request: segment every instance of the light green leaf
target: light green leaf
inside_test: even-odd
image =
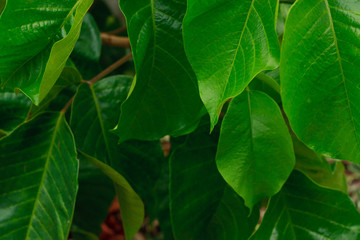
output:
[[[20,126],[10,135],[0,141],[0,235],[2,239],[14,239],[41,240],[45,239],[60,240],[67,239],[71,223],[78,186],[77,180],[78,174],[78,164],[73,136],[63,114],[53,113],[41,114],[35,119]]]
[[[186,0],[141,0],[137,1],[129,0],[121,0],[120,5],[126,17],[128,25],[128,31],[135,63],[136,73],[136,84],[130,96],[122,106],[122,113],[116,131],[122,141],[129,139],[154,140],[167,135],[175,136],[189,133],[195,129],[203,113],[203,106],[200,99],[195,75],[188,62],[183,48],[182,33],[182,22],[186,9]]]
[[[319,187],[299,172],[295,171],[279,193],[271,199],[268,207],[259,229],[251,239],[291,240],[300,239],[308,240],[329,239],[336,240],[349,239],[359,239],[360,233],[360,215],[350,198],[346,194],[336,191]]]
[[[360,101],[360,93],[359,89],[360,79],[360,2],[352,0],[348,1],[334,0],[298,0],[291,9],[286,23],[281,56],[281,89],[284,109],[289,119],[291,127],[302,142],[319,153],[329,157],[353,161],[360,164],[360,113],[358,105]]]
[[[244,202],[225,182],[217,170],[215,160],[217,137],[213,135],[209,137],[208,130],[208,123],[201,128],[188,136],[186,142],[175,150],[170,159],[170,210],[172,219],[172,223],[175,239],[198,240],[236,240],[247,239],[253,231],[258,219],[258,211],[253,211],[252,215],[248,218],[249,210],[245,207]]]
[[[325,157],[317,153],[310,149],[293,135],[293,141],[296,159],[296,163],[295,168],[303,173],[313,180],[316,183],[323,187],[327,187],[336,190],[341,191],[347,195],[347,182],[345,176],[344,170],[344,165],[340,161],[330,164]]]
[[[17,1],[9,1],[0,18],[0,75],[1,85],[12,89],[17,88],[24,92],[35,104],[39,104],[46,96],[60,75],[63,68],[74,46],[79,35],[83,17],[91,5],[93,0],[74,0],[46,2],[38,0],[29,1],[25,0],[19,0]]]
[[[143,222],[144,216],[144,206],[142,201],[124,177],[108,165],[88,155],[81,152],[89,161],[101,170],[105,174],[114,182],[115,190],[119,203],[121,207],[121,212],[120,212],[124,229],[126,240],[131,239],[134,235],[139,229]]]
[[[24,95],[20,93],[18,94],[5,90],[0,90],[0,129],[5,132],[9,133],[26,120],[27,114],[30,108],[31,103],[29,99]]]
[[[217,166],[222,176],[227,182],[245,201],[246,206],[252,209],[254,205],[265,198],[272,196],[278,192],[289,176],[295,164],[295,157],[290,134],[277,104],[267,95],[258,91],[250,91],[246,90],[231,102],[222,124],[216,159]]]
[[[278,66],[279,56],[279,45],[275,29],[275,23],[277,16],[278,0],[272,0],[267,1],[257,0],[209,0],[205,1],[193,0],[189,0],[187,13],[184,22],[184,28],[183,33],[186,53],[198,79],[201,98],[210,115],[212,129],[217,122],[220,112],[223,105],[227,100],[240,94],[254,77],[261,71],[267,69],[273,69]]]

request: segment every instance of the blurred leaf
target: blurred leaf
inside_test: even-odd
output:
[[[51,239],[55,240],[66,239],[68,235],[72,219],[78,185],[77,181],[78,175],[78,164],[73,136],[63,114],[53,113],[41,114],[35,119],[20,126],[10,135],[0,141],[0,161],[1,165],[0,172],[0,235],[2,239],[26,239],[30,240]]]
[[[344,172],[344,166],[341,162],[337,161],[331,165],[326,159],[325,157],[315,152],[307,147],[299,140],[293,135],[293,141],[296,158],[296,163],[295,168],[305,174],[315,182],[323,187],[326,187],[343,192],[343,193],[347,194],[347,184]]]
[[[71,54],[71,58],[85,79],[90,79],[96,75],[101,71],[100,63],[99,62],[102,49],[102,44],[99,30],[95,21],[91,14],[87,13],[84,18],[79,38],[75,45],[73,52]]]
[[[101,42],[100,33],[96,23],[94,19],[91,14],[87,13],[84,17],[84,18],[79,38],[76,43],[72,54],[73,54],[79,57],[84,60],[91,60],[97,62],[98,62],[100,57],[101,51]]]

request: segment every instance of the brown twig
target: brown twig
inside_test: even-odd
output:
[[[72,103],[75,97],[75,94],[66,104],[60,112],[64,114],[65,114],[68,109]]]
[[[128,37],[124,37],[111,35],[106,33],[102,33],[100,34],[102,41],[102,43],[106,45],[120,47],[126,48],[130,48],[130,42]]]
[[[101,79],[109,74],[117,68],[119,67],[128,61],[132,56],[132,54],[130,53],[117,61],[108,67],[93,78],[90,80],[86,82],[91,85],[95,83]]]
[[[112,35],[116,35],[124,32],[127,31],[127,27],[125,26],[123,27],[121,27],[117,29],[107,32],[105,33]]]
[[[81,81],[87,83],[91,86],[92,85],[109,74],[117,68],[119,67],[128,61],[132,56],[132,54],[130,53],[117,61],[101,72],[89,81]],[[61,111],[64,115],[72,103],[75,97],[75,94],[66,104]]]

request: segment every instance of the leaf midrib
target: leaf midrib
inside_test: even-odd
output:
[[[61,121],[63,117],[63,113],[60,113],[55,126],[53,135],[52,136],[48,153],[46,158],[43,174],[41,178],[40,184],[38,190],[37,195],[34,202],[35,202],[34,205],[31,215],[31,217],[30,221],[28,225],[27,232],[25,236],[25,239],[28,239],[30,230],[31,228],[35,213],[35,211],[39,202],[40,194],[44,186],[44,182],[45,176],[48,170],[48,167],[50,160],[51,155],[57,134]]]
[[[101,111],[95,91],[93,85],[89,85],[89,87],[91,91],[95,105],[97,116],[99,120],[99,122],[104,140],[106,148],[107,154],[109,158],[110,163],[105,159],[103,160],[106,164],[111,165],[112,163],[112,158],[110,149],[108,139],[106,134],[104,125],[101,113]]]

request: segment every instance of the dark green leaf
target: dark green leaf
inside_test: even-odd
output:
[[[119,203],[121,207],[121,211],[120,211],[125,234],[126,239],[131,239],[134,235],[139,229],[143,222],[144,216],[144,207],[143,202],[124,177],[108,165],[88,155],[81,153],[83,155],[93,164],[97,167],[114,182],[115,191],[118,198]]]
[[[78,173],[78,164],[73,136],[63,114],[53,113],[49,113],[41,115],[16,129],[12,134],[0,141],[0,225],[0,235],[2,239],[27,239],[36,240],[51,239],[55,240],[66,239],[70,228],[78,185],[77,181]]]
[[[26,94],[35,104],[39,104],[46,96],[60,75],[63,68],[74,46],[79,35],[82,19],[92,3],[92,0],[74,0],[46,2],[38,0],[29,1],[27,0],[18,0],[16,1],[8,1],[5,9],[0,18],[0,78],[2,86],[6,85],[9,88],[18,88]]]
[[[257,203],[263,199],[272,196],[278,192],[289,176],[295,164],[295,157],[290,134],[277,104],[267,95],[258,91],[250,91],[246,90],[231,102],[222,124],[216,159],[217,166],[221,174],[231,187],[245,200],[245,204],[251,209]]]
[[[308,240],[329,239],[339,240],[344,239],[359,239],[360,235],[360,215],[349,197],[345,194],[340,192],[319,187],[299,172],[295,171],[279,193],[271,199],[268,207],[259,229],[251,239],[260,239],[258,240],[269,239],[274,240],[281,239],[285,240],[300,239]]]
[[[90,79],[96,75],[102,70],[99,62],[102,51],[102,44],[99,30],[95,21],[93,17],[88,12],[84,18],[79,38],[70,57],[84,78],[85,79]],[[116,52],[119,49],[111,48],[112,52]],[[108,66],[102,60],[102,65]],[[104,52],[103,54],[109,54]],[[122,54],[118,54],[117,57],[120,55]],[[112,61],[109,65],[113,63]]]
[[[272,0],[267,1],[257,0],[213,0],[207,1],[189,0],[187,13],[184,22],[184,35],[185,49],[189,59],[198,79],[201,98],[210,115],[212,128],[217,123],[219,114],[223,105],[227,100],[240,94],[254,77],[261,71],[267,69],[273,69],[278,66],[279,56],[279,45],[275,29],[275,23],[277,15],[278,0]]]
[[[83,157],[80,158],[79,183],[79,190],[77,196],[72,228],[71,230],[73,239],[83,240],[84,239],[83,235],[93,235],[98,238],[101,232],[101,224],[105,219],[108,213],[108,210],[115,196],[114,186],[112,181],[87,159]]]
[[[291,9],[286,23],[281,56],[281,82],[283,105],[290,122],[291,126],[296,134],[305,144],[319,153],[329,157],[353,161],[360,164],[360,113],[358,105],[360,101],[360,93],[359,89],[360,79],[360,1],[322,0],[298,0]]]
[[[172,219],[172,223],[175,239],[195,240],[210,239],[218,240],[247,239],[252,232],[258,220],[258,212],[254,211],[250,218],[248,218],[249,212],[245,206],[243,201],[225,182],[217,170],[215,161],[216,145],[217,140],[216,137],[208,135],[208,124],[205,128],[188,136],[186,142],[181,146],[175,150],[171,157],[170,164],[170,208]]]
[[[21,93],[17,94],[13,92],[10,92],[6,90],[0,90],[0,129],[6,132],[10,132],[26,120],[26,117],[30,108],[31,102],[26,96]]]
[[[122,141],[129,139],[154,140],[167,135],[179,135],[189,133],[195,129],[203,113],[203,107],[199,95],[195,76],[188,62],[183,48],[182,33],[182,22],[186,8],[186,0],[142,0],[138,1],[128,0],[121,0],[120,5],[127,19],[129,35],[133,53],[136,71],[136,84],[130,96],[122,106],[122,112],[117,129],[117,133]]]
[[[155,192],[156,182],[161,172],[160,164],[163,157],[159,142],[148,142],[130,141],[117,145],[118,137],[109,131],[116,125],[120,113],[120,105],[126,98],[132,81],[132,77],[122,76],[112,76],[101,81],[91,86],[86,83],[80,86],[78,90],[72,106],[71,122],[71,126],[78,144],[78,149],[91,157],[109,165],[113,169],[112,172],[118,171],[128,182],[142,198],[150,206],[156,205]],[[127,221],[135,221],[130,218],[137,218],[138,228],[141,226],[144,213],[140,214],[133,213]],[[134,230],[136,226],[130,226],[127,235],[135,234]],[[149,212],[153,215],[156,210],[156,206]],[[122,213],[122,209],[127,208],[126,205],[120,203]],[[124,227],[127,219],[123,216]],[[120,198],[125,196],[118,196]]]
[[[94,19],[91,14],[86,14],[83,21],[79,38],[75,45],[74,50],[72,54],[84,60],[91,60],[96,62],[99,61],[100,56],[101,52],[101,42],[100,33],[96,23]]]

